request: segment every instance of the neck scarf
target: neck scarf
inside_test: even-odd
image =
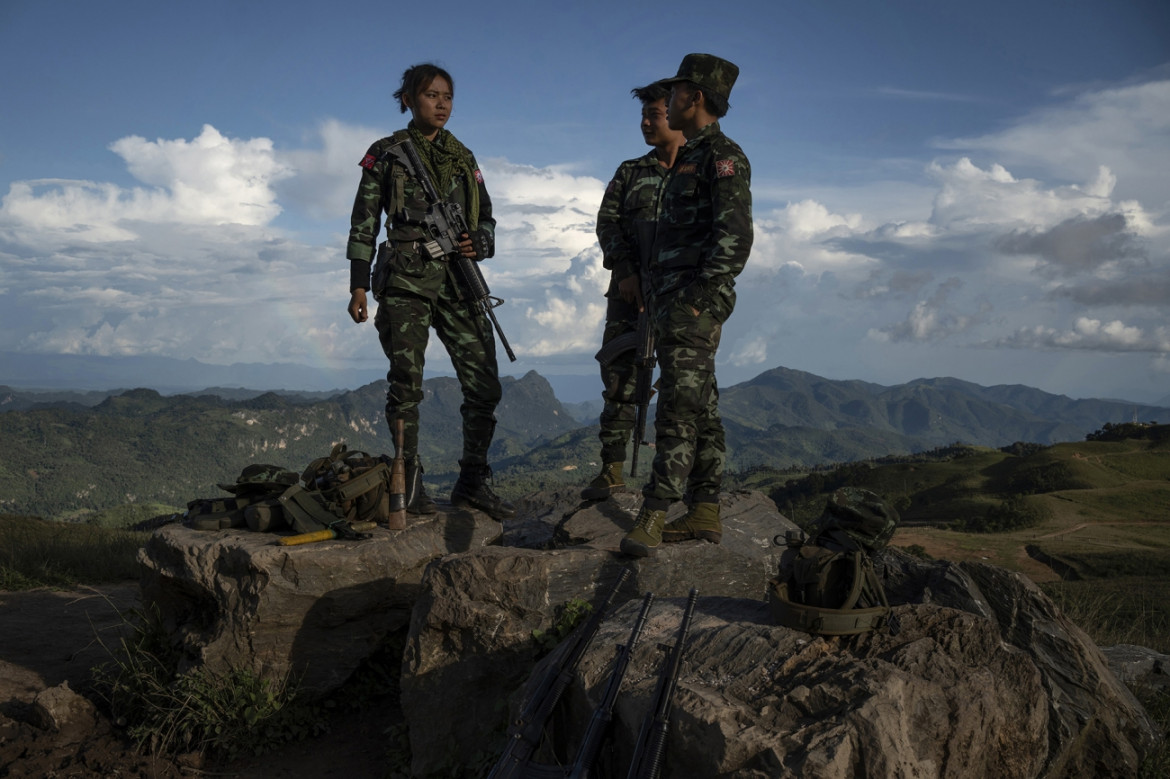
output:
[[[440,129],[433,141],[426,138],[412,123],[409,130],[412,141],[440,196],[444,198],[450,189],[453,178],[459,173],[464,173],[466,216],[469,228],[473,230],[478,227],[479,203],[479,190],[471,164],[472,155],[448,130]]]

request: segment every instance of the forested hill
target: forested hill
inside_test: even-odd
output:
[[[0,408],[14,409],[0,416],[0,511],[53,517],[136,502],[157,502],[180,507],[195,497],[223,494],[215,484],[231,480],[249,463],[266,462],[298,470],[342,440],[351,448],[376,453],[393,453],[384,417],[385,382],[327,396],[268,393],[245,399],[239,390],[214,394],[164,396],[152,390],[133,389],[93,404],[62,393],[52,397],[0,387]],[[916,452],[956,442],[997,447],[1019,441],[1045,444],[1079,440],[1107,423],[1170,420],[1170,409],[1115,401],[1072,399],[1021,386],[986,387],[952,379],[920,380],[892,387],[857,381],[837,381],[778,367],[744,383],[721,389],[721,407],[727,431],[728,456],[731,467],[813,465]],[[582,428],[563,407],[544,378],[532,371],[519,379],[506,378],[492,455],[497,474],[508,473],[513,485],[525,474],[569,474],[560,478],[585,479],[597,456],[596,425]],[[461,452],[460,391],[455,378],[441,377],[424,381],[421,452],[429,483],[450,485]]]

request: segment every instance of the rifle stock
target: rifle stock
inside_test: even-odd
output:
[[[427,253],[434,259],[448,257],[454,268],[461,300],[470,300],[470,304],[484,313],[490,320],[511,362],[517,359],[494,313],[494,308],[504,304],[504,299],[492,296],[477,262],[462,255],[459,248],[460,237],[471,232],[460,206],[443,199],[436,189],[410,138],[406,138],[390,149],[423,187],[429,206],[422,223],[430,240],[423,243]],[[393,152],[395,147],[401,147],[402,155]]]
[[[531,757],[540,743],[546,722],[570,681],[593,637],[599,628],[604,616],[631,572],[630,568],[626,567],[621,570],[614,585],[584,627],[572,636],[564,657],[560,664],[547,670],[536,690],[511,728],[507,746],[489,775],[489,779],[516,779],[540,775],[543,767],[531,763]]]
[[[626,644],[618,645],[614,665],[608,680],[602,699],[595,709],[589,725],[577,754],[569,779],[585,779],[589,777],[612,718],[614,706],[635,645],[641,633],[654,597],[652,593],[647,592],[644,598],[642,607]]]
[[[641,727],[627,779],[656,779],[659,775],[674,693],[681,666],[681,658],[698,596],[697,589],[691,588],[674,646],[660,645],[660,649],[670,652],[661,670],[651,701],[651,706]]]

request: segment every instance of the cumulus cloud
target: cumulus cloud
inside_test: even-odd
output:
[[[1138,242],[1136,234],[1129,229],[1125,215],[1118,213],[1107,213],[1096,217],[1078,216],[1064,221],[1046,230],[1016,230],[996,241],[996,248],[1005,254],[1033,255],[1043,261],[1038,270],[1046,276],[1067,276],[1111,269],[1116,270],[1130,260],[1144,257],[1144,247]]]
[[[1147,183],[1165,170],[1166,124],[1158,114],[1160,87],[1100,90],[1024,118],[1001,133],[939,144],[963,154],[920,163],[921,177],[894,194],[892,182],[861,183],[836,198],[831,191],[789,194],[783,208],[757,209],[752,256],[738,282],[739,304],[724,330],[720,366],[744,373],[782,363],[815,372],[833,360],[839,373],[891,360],[890,354],[920,354],[940,344],[1063,351],[1090,360],[1091,352],[1151,354],[1156,366],[1167,364],[1166,308],[1170,307],[1170,230],[1165,223],[1166,187]],[[341,253],[361,155],[380,132],[331,120],[318,125],[301,149],[275,149],[268,139],[232,139],[207,126],[193,139],[122,138],[111,145],[138,183],[130,188],[99,181],[34,180],[13,183],[0,208],[0,348],[110,354],[162,354],[218,361],[381,362],[373,327],[353,325],[345,314],[346,268]],[[492,292],[508,302],[495,311],[520,357],[515,371],[556,361],[590,370],[601,335],[609,278],[593,231],[604,182],[568,166],[538,167],[504,159],[480,159],[499,224],[497,256],[482,266]],[[1077,165],[1061,157],[1059,138],[1095,138],[1105,145],[1081,144]],[[318,219],[332,234],[310,237],[301,222]],[[444,367],[442,348],[432,343],[429,366]]]
[[[140,224],[217,225],[234,224],[257,226],[269,223],[281,211],[272,185],[292,172],[277,161],[269,139],[229,140],[210,125],[205,124],[200,135],[190,141],[183,139],[149,141],[137,136],[122,138],[109,147],[125,161],[128,171],[148,187],[120,188],[110,183],[49,179],[13,183],[0,206],[0,226],[12,239],[37,243],[49,236],[58,241],[106,243],[138,239]]]
[[[939,183],[941,188],[935,200],[930,222],[937,227],[950,231],[979,231],[989,226],[1026,228],[1038,225],[1049,225],[1078,216],[1097,216],[1106,212],[1111,206],[1108,193],[1100,194],[1099,174],[1086,189],[1076,185],[1049,187],[1034,179],[1018,179],[998,162],[981,169],[966,156],[949,165],[935,161],[929,167],[929,172]]]
[[[898,323],[878,328],[871,328],[868,334],[870,339],[881,342],[922,342],[935,341],[966,332],[986,321],[991,308],[991,304],[983,300],[975,311],[962,313],[951,308],[950,298],[963,288],[964,282],[957,278],[949,278],[939,284],[932,295],[926,299],[918,301],[905,319]]]
[[[1043,348],[1125,352],[1152,352],[1164,354],[1170,352],[1170,328],[1162,326],[1146,330],[1140,327],[1128,325],[1119,320],[1106,322],[1086,317],[1076,318],[1072,329],[1063,331],[1042,325],[1021,329],[1012,335],[999,341],[996,345],[1017,348]]]
[[[1056,178],[1090,180],[1104,165],[1126,190],[1123,197],[1158,201],[1165,198],[1165,171],[1170,168],[1170,79],[1160,77],[1141,83],[1090,90],[1023,116],[1010,127],[1000,132],[938,142],[941,148],[984,151],[1006,164],[1022,164],[1041,167]]]

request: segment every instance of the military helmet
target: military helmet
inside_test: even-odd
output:
[[[660,83],[667,86],[677,82],[686,81],[692,82],[701,88],[718,95],[725,101],[729,101],[730,94],[739,72],[739,67],[728,61],[710,54],[692,53],[684,57],[675,77],[663,79]]]

